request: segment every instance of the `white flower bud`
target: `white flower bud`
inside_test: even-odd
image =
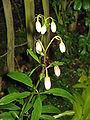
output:
[[[56,25],[54,21],[52,21],[51,24],[51,30],[52,32],[56,32]]]
[[[41,29],[41,34],[45,34],[46,30],[46,25],[44,24]]]
[[[56,76],[59,77],[61,72],[59,66],[54,66],[54,71]]]
[[[39,32],[40,34],[41,30],[41,24],[38,19],[36,23],[36,28],[37,32]]]
[[[39,55],[39,52],[42,52],[42,48],[41,43],[42,42],[38,41],[36,43],[36,51]]]
[[[44,83],[45,85],[46,90],[49,90],[51,88],[51,84],[50,77],[46,76],[45,79]]]
[[[66,48],[65,49],[65,45],[61,40],[61,43],[59,45],[60,50],[62,53],[65,52]]]

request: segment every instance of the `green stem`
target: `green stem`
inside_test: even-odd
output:
[[[66,111],[62,113],[54,116],[52,116],[56,119],[66,115],[72,115],[76,113],[73,111]]]
[[[22,108],[22,111],[21,111],[19,120],[23,120],[24,111],[27,105],[29,104],[33,97],[35,93],[35,91],[36,91],[40,81],[39,79],[38,81],[35,88],[30,97],[27,103],[26,101]]]
[[[61,43],[62,39],[60,36],[56,36],[54,37],[53,37],[51,41],[49,43],[44,53],[44,59],[45,69],[46,67],[46,54],[48,49],[52,43],[55,39],[60,41]]]

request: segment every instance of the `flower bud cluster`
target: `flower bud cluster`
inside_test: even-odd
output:
[[[52,39],[48,45],[46,49],[46,51],[41,41],[39,39],[36,43],[36,51],[39,55],[40,54],[45,57],[46,55],[47,50],[52,42],[53,42],[54,39],[60,40],[59,48],[62,54],[63,53],[67,50],[66,49],[65,44],[63,42],[61,37],[60,36],[56,36],[53,38]],[[37,32],[41,33],[42,35],[46,33],[47,29],[47,19],[43,21],[45,21],[45,22],[42,26],[41,23],[39,19],[39,17],[43,17],[41,16],[37,16],[36,27]],[[47,68],[50,68],[45,66],[46,72],[46,76],[44,80],[44,84],[47,91],[48,90],[51,88],[51,81],[49,75],[48,77],[48,72]],[[53,19],[54,18],[48,17],[52,19],[50,20],[52,20],[50,24],[51,28],[51,30],[53,33],[56,32],[56,25]],[[55,65],[54,68],[54,72],[57,77],[59,77],[61,73],[61,71],[58,65]],[[46,59],[44,59],[45,61],[44,62],[46,63]]]
[[[46,33],[47,29],[46,27],[46,23],[45,22],[43,26],[42,27],[40,22],[37,16],[36,27],[37,33],[38,31],[40,34],[40,31],[42,35]],[[52,20],[51,25],[51,30],[53,33],[56,32],[56,25],[54,21],[55,20]]]

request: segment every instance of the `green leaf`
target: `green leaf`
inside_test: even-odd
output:
[[[85,103],[83,108],[83,119],[88,120],[88,119],[86,119],[90,115],[90,86],[88,86],[85,92],[86,95],[85,95]],[[90,118],[89,119],[90,119]]]
[[[8,87],[8,92],[11,93],[15,92],[19,92],[16,88],[12,86],[13,87],[9,86],[11,87]]]
[[[54,88],[49,90],[44,92],[46,94],[52,94],[56,96],[59,96],[64,97],[70,100],[71,102],[75,100],[73,96],[67,91],[63,89],[59,88]]]
[[[19,109],[21,108],[16,105],[12,103],[11,103],[4,105],[0,105],[0,109],[4,109],[11,110],[21,110]]]
[[[87,86],[86,85],[81,83],[78,83],[74,85],[73,88],[86,88]]]
[[[4,112],[0,114],[0,120],[15,120],[15,119],[10,112]]]
[[[82,1],[80,0],[75,0],[74,5],[74,9],[76,10],[80,10],[82,6]]]
[[[89,26],[90,24],[90,19],[88,18],[86,18],[85,23],[86,26]]]
[[[83,99],[81,95],[77,92],[74,93],[75,101],[74,103],[73,101],[73,109],[75,112],[75,118],[79,119],[77,120],[81,119],[82,115],[83,107]]]
[[[33,104],[32,103],[28,103],[26,107],[25,108],[24,113],[26,113],[32,108]]]
[[[47,95],[40,95],[41,101],[43,102],[46,98],[47,100]]]
[[[31,87],[33,87],[32,81],[26,74],[19,72],[16,71],[8,73],[8,76],[14,80],[18,81],[19,82],[23,83],[28,86]]]
[[[58,113],[56,114],[60,113],[60,110],[57,108],[51,105],[44,105],[46,106],[42,106],[42,113]]]
[[[83,9],[85,9],[86,10],[90,8],[90,0],[83,0]]]
[[[42,108],[42,103],[40,97],[39,95],[34,104],[34,110],[32,112],[31,120],[39,120],[41,114]]]
[[[49,67],[53,67],[57,65],[58,66],[60,66],[64,64],[64,62],[55,61],[49,65]]]
[[[53,116],[47,115],[41,115],[40,118],[42,120],[42,119],[45,120],[56,120]]]
[[[31,49],[27,49],[27,51],[39,64],[40,62],[37,56]]]
[[[30,92],[28,92],[16,93],[18,92],[14,93],[16,92],[9,94],[0,99],[0,105],[3,105],[8,104],[18,99],[20,99],[25,98],[30,95]]]
[[[19,94],[19,92],[16,88],[12,87],[9,87],[8,90],[9,93],[18,92]],[[23,105],[24,104],[24,100],[23,99],[19,99],[15,101],[19,102],[19,104]]]
[[[88,50],[90,53],[90,43],[88,43]]]

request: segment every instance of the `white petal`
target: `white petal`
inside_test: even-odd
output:
[[[52,21],[51,24],[51,28],[52,32],[56,32],[56,25],[54,21]]]
[[[46,25],[43,25],[41,29],[41,34],[45,34],[46,30]]]
[[[50,77],[46,76],[45,78],[45,82],[44,85],[45,83],[45,87],[48,91],[51,87],[51,84]]]
[[[65,49],[65,45],[62,41],[59,46],[60,48],[60,50],[62,53],[65,52],[66,48]]]
[[[42,52],[42,47],[40,43],[40,41],[36,42],[36,51],[37,53]]]
[[[61,72],[59,66],[55,66],[54,69],[55,74],[58,78],[59,77]]]
[[[36,28],[37,32],[41,32],[41,24],[38,20],[36,23]]]

